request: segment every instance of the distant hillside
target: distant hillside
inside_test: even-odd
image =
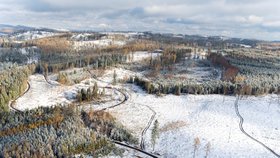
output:
[[[69,30],[55,29],[45,28],[41,27],[39,28],[35,27],[31,27],[19,25],[15,26],[12,25],[0,24],[0,36],[6,36],[10,38],[10,39],[22,41],[27,40],[37,39],[40,38],[47,37],[59,34],[60,33],[64,33],[68,31]]]
[[[218,36],[211,36],[191,35],[182,35],[166,34],[162,34],[158,33],[154,34],[149,32],[145,32],[145,35],[151,39],[154,40],[163,41],[171,43],[173,42],[190,43],[194,43],[198,45],[198,46],[207,47],[218,48],[216,49],[223,47],[225,48],[229,46],[232,47],[256,47],[258,43],[262,42],[264,41],[253,39],[231,38],[230,37]]]
[[[15,26],[12,25],[0,24],[0,35],[3,34],[1,35],[5,34],[9,34],[19,31],[25,31],[32,30],[35,28],[31,27],[23,26],[19,25]]]

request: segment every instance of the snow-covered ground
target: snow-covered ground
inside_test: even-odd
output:
[[[231,157],[276,157],[263,147],[243,134],[239,128],[239,119],[235,112],[234,103],[237,97],[233,96],[213,95],[185,95],[181,96],[169,95],[162,97],[147,94],[138,87],[130,84],[124,86],[130,96],[129,100],[125,104],[109,110],[119,121],[132,131],[135,136],[140,139],[142,131],[146,126],[153,112],[147,106],[151,107],[156,113],[156,118],[159,122],[160,126],[160,136],[156,143],[154,152],[159,153],[165,157],[193,157],[195,140],[199,140],[197,146],[195,153],[195,157]],[[251,135],[265,144],[276,152],[280,153],[280,98],[276,95],[269,95],[256,97],[252,96],[248,97],[243,97],[239,102],[239,110],[244,119],[244,129]],[[115,70],[120,78],[125,77],[133,72],[117,68],[106,71],[100,79],[108,81],[112,80],[112,75]],[[150,142],[152,125],[145,136],[147,150],[152,152],[152,148]]]
[[[31,40],[47,37],[58,35],[60,34],[58,33],[43,31],[27,31],[22,33],[21,33],[11,36],[10,38],[17,41],[22,41]]]
[[[29,77],[30,86],[30,90],[23,96],[18,99],[15,104],[14,107],[20,110],[24,110],[31,109],[42,106],[51,106],[59,104],[66,104],[70,103],[71,97],[66,95],[70,95],[71,87],[67,87],[55,86],[49,84],[45,81],[44,76],[40,75],[33,75]],[[70,99],[68,101],[67,97],[68,98]]]
[[[78,90],[82,89],[86,89],[93,86],[97,81],[99,88],[100,93],[104,91],[102,87],[108,86],[108,83],[99,82],[92,78],[85,79],[78,84],[76,84],[69,86],[62,85],[58,83],[58,82],[54,80],[56,75],[52,75],[48,77],[49,83],[47,83],[43,75],[36,74],[29,77],[30,88],[29,91],[24,95],[15,101],[14,108],[21,110],[26,110],[35,108],[40,107],[54,106],[60,104],[65,105],[74,102]],[[105,95],[102,96],[102,100],[97,103],[86,103],[82,105],[85,110],[92,108],[95,110],[100,110],[100,109],[109,107],[118,103],[124,100],[124,96],[114,89],[104,88]],[[74,69],[78,71],[83,69]]]
[[[86,41],[90,38],[88,37],[94,34],[88,33],[79,33],[77,34],[73,34],[71,37],[71,39],[79,41],[83,41],[86,40]]]
[[[153,59],[160,56],[162,54],[160,53],[150,53],[146,51],[138,51],[130,53],[130,55],[127,62],[138,62],[148,58],[153,58]]]
[[[88,48],[100,48],[110,46],[122,46],[126,44],[126,42],[124,41],[119,40],[105,39],[100,39],[100,40],[84,41],[74,41],[74,46],[73,44],[74,49],[80,50]]]
[[[113,68],[106,70],[106,71],[100,78],[100,80],[104,81],[108,83],[113,83],[113,77],[115,72],[116,74],[116,80],[119,81],[123,81],[121,80],[127,81],[127,78],[128,80],[130,76],[138,76],[143,77],[142,74],[128,70],[121,68]]]
[[[122,46],[126,45],[128,41],[132,40],[134,40],[129,37],[132,35],[128,34],[125,35],[121,34],[112,34],[102,33],[98,35],[99,34],[89,33],[81,33],[77,34],[72,34],[74,35],[70,38],[73,40],[74,44],[73,43],[73,48],[77,50],[81,50],[91,48],[102,48],[110,46]],[[92,37],[97,36],[94,38]]]
[[[159,123],[159,128],[160,134],[155,146],[154,151],[151,145],[151,131],[153,127],[153,123],[145,135],[145,145],[147,151],[158,153],[167,158],[174,157],[182,158],[189,157],[243,157],[248,158],[252,157],[257,158],[271,158],[276,157],[260,145],[243,134],[239,128],[239,119],[235,112],[234,103],[237,98],[233,96],[211,95],[181,95],[183,96],[168,95],[161,97],[153,95],[147,94],[135,85],[118,83],[116,87],[123,88],[129,96],[129,100],[123,104],[112,109],[106,110],[111,113],[136,136],[140,140],[142,131],[146,127],[149,120],[153,113],[151,108],[157,113],[155,118]],[[262,142],[275,151],[280,155],[280,100],[277,95],[258,96],[242,97],[238,104],[240,113],[244,118],[244,129],[251,135]],[[89,85],[93,85],[96,80],[92,79],[87,79],[78,84],[71,86],[55,86],[47,84],[42,75],[34,75],[30,77],[31,89],[24,96],[17,100],[15,107],[21,110],[33,108],[40,106],[46,106],[70,102],[77,89],[85,88]],[[110,85],[113,79],[113,74],[115,70],[119,80],[133,74],[133,72],[118,68],[106,70],[100,79],[106,82],[97,81],[99,85],[103,86]],[[122,95],[116,91],[106,91],[107,98],[107,103],[94,105],[90,104],[94,109],[98,109],[110,106],[122,100]]]
[[[14,105],[14,107],[20,110],[24,110],[36,108],[42,106],[44,107],[49,106],[54,106],[60,104],[65,105],[75,101],[75,98],[77,91],[83,88],[85,89],[89,87],[94,85],[95,81],[95,80],[91,79],[87,79],[78,84],[77,84],[70,86],[63,86],[56,82],[57,81],[50,80],[50,84],[46,82],[44,76],[42,75],[37,74],[35,75],[30,76],[29,80],[30,86],[30,90],[24,95],[18,99]]]
[[[157,112],[156,118],[159,122],[160,126],[160,136],[156,143],[154,152],[159,153],[165,157],[193,157],[194,151],[194,139],[199,140],[195,153],[195,157],[205,157],[203,156],[213,157],[276,157],[264,148],[244,135],[239,129],[239,119],[235,113],[234,104],[236,98],[232,96],[212,95],[189,95],[179,96],[169,95],[161,97],[146,94],[136,86],[129,85],[126,89],[130,89],[131,97],[129,103],[122,107],[118,107],[110,111],[129,129],[136,132],[139,137],[146,124],[142,123],[147,122],[147,118],[151,117],[151,111],[142,105],[147,105]],[[244,128],[247,132],[255,137],[280,154],[280,104],[276,94],[263,97],[250,97],[244,98],[239,102],[240,112],[245,121]],[[151,127],[148,131],[146,137],[146,147],[148,151],[152,151],[151,142]]]

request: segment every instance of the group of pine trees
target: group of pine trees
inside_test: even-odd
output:
[[[108,138],[122,142],[124,141],[132,144],[136,144],[137,143],[137,139],[132,136],[120,123],[116,122],[115,118],[109,113],[108,112],[100,111],[92,111],[85,113],[86,112],[82,112],[82,116],[83,120],[87,126],[95,130],[99,133],[103,133]]]
[[[78,102],[88,101],[95,100],[93,99],[97,100],[99,97],[100,96],[98,86],[96,82],[95,83],[93,87],[90,87],[86,89],[82,89],[77,92],[76,98]]]
[[[1,77],[0,86],[0,111],[8,111],[9,109],[8,105],[11,100],[15,99],[23,93],[26,89],[28,85],[27,86],[28,77],[34,72],[35,66],[36,65],[28,65],[30,66],[26,66],[20,67],[16,66],[12,67],[9,69],[4,70],[0,72],[0,79]]]
[[[118,124],[112,116],[108,113],[91,111],[89,112],[81,111],[74,105],[62,106],[58,105],[54,107],[42,107],[35,109],[22,112],[0,112],[0,133],[5,133],[5,131],[13,131],[4,136],[1,136],[0,143],[0,157],[38,157],[36,158],[44,157],[72,157],[77,154],[83,154],[90,155],[94,157],[99,157],[114,152],[121,154],[122,152],[117,149],[111,142],[110,139],[132,143],[136,143],[136,141],[128,131],[124,129],[124,127]]]
[[[243,90],[240,92],[247,94],[251,92],[252,94],[257,93],[263,94],[272,93],[280,93],[280,70],[279,72],[280,66],[280,60],[276,52],[266,52],[254,50],[253,51],[245,50],[238,50],[240,51],[235,51],[227,53],[226,57],[231,64],[239,68],[239,74],[236,79],[235,83],[244,86]]]
[[[260,95],[273,93],[280,94],[280,86],[270,86],[257,86],[246,84],[237,83],[233,82],[216,80],[204,82],[200,84],[195,83],[193,82],[189,82],[170,84],[166,84],[157,82],[155,83],[149,80],[140,78],[136,76],[137,77],[130,77],[129,81],[127,82],[132,83],[133,83],[141,87],[149,93],[152,94],[172,94],[179,95],[183,93],[184,94],[199,94],[203,95],[212,94],[235,95],[233,94],[254,95]]]

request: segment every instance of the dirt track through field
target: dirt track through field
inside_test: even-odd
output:
[[[141,135],[140,149],[127,145],[122,144],[114,142],[114,143],[131,148],[132,149],[139,151],[147,155],[152,157],[157,158],[157,156],[156,156],[151,153],[146,152],[145,149],[145,135],[147,131],[150,127],[155,117],[156,113],[153,109],[146,105],[138,104],[146,107],[153,112],[153,114],[150,119],[148,123],[142,132]],[[129,98],[129,94],[127,94],[119,89],[107,86],[102,88],[113,89],[119,92],[124,96],[124,100],[121,102],[117,104],[113,105],[112,106],[101,109],[101,111],[102,111],[116,107],[121,105],[127,102]],[[89,71],[88,71],[95,80],[99,81],[104,83],[111,84],[111,83],[101,80],[96,77],[97,76],[93,74]],[[135,102],[134,104],[136,104]]]
[[[262,146],[277,157],[280,158],[280,155],[278,154],[273,150],[260,141],[255,138],[247,133],[244,129],[243,126],[244,119],[241,115],[238,108],[238,102],[240,98],[240,96],[237,96],[236,99],[235,104],[234,102],[235,107],[235,111],[240,120],[239,125],[239,127],[242,133],[244,134],[252,140],[256,142]]]
[[[139,105],[147,107],[149,110],[153,112],[153,114],[150,118],[149,122],[148,123],[144,129],[141,134],[141,140],[140,145],[141,149],[145,150],[145,136],[147,131],[150,127],[156,115],[156,112],[150,107],[149,106],[137,103]]]

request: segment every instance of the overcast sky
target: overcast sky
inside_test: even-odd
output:
[[[40,27],[75,29],[97,30],[132,31],[146,31],[208,35],[221,35],[233,37],[252,38],[271,40],[280,40],[280,0],[0,0],[0,24],[24,25]]]

